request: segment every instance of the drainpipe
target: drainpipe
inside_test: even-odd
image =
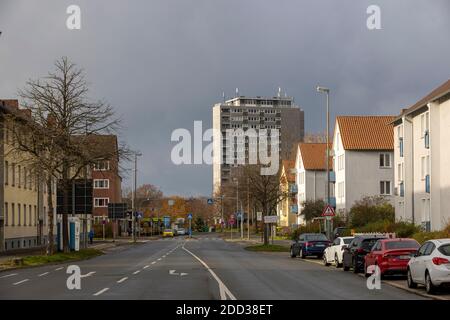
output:
[[[412,223],[415,224],[415,202],[414,181],[414,133],[413,122],[404,115],[402,120],[405,125],[405,121],[411,124],[411,154],[412,174],[411,176],[412,182]],[[404,148],[403,156],[405,159],[405,136],[406,128],[404,124],[403,129]],[[406,199],[406,183],[404,183],[404,193]],[[405,179],[406,177],[406,172],[403,172],[404,176]],[[404,206],[404,210],[406,210],[406,206]],[[404,159],[404,163],[405,165],[405,161]],[[403,167],[406,168],[406,166]]]
[[[432,175],[432,156],[431,147],[432,143],[431,126],[431,102],[427,104],[429,114],[428,121],[429,119],[428,128],[429,149],[428,154],[429,152],[429,163],[427,164],[429,171],[428,173],[430,178],[429,177],[430,184],[429,189],[430,187],[429,200],[429,210],[428,212],[429,216],[428,216],[430,223],[430,230],[428,231],[431,231],[431,227],[432,223],[431,222],[432,214],[431,210],[432,202],[431,181]],[[439,208],[440,210],[440,206],[439,204]]]

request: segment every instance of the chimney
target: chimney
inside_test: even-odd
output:
[[[18,101],[17,99],[3,99],[5,100],[0,100],[3,104],[4,106],[18,110],[19,106]]]

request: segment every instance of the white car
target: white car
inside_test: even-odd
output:
[[[439,286],[444,285],[450,285],[450,239],[438,239],[427,241],[420,247],[415,255],[409,261],[407,269],[407,279],[408,287],[412,288],[416,288],[418,283],[419,284],[425,285],[427,293],[434,293]]]
[[[185,235],[186,233],[184,228],[178,228],[177,231],[177,235]]]
[[[326,248],[324,252],[323,259],[324,265],[329,266],[332,262],[336,267],[336,268],[340,267],[342,265],[343,257],[343,252],[344,248],[355,238],[350,236],[348,237],[337,237],[330,246]]]

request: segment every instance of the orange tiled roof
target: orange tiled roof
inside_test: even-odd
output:
[[[291,171],[291,169],[295,168],[295,161],[293,160],[283,160],[282,163],[282,165],[287,176],[287,180],[290,182],[295,182],[295,173],[294,175]]]
[[[394,150],[393,126],[390,124],[395,118],[395,116],[339,116],[335,119],[339,128],[344,149],[349,150]]]
[[[299,146],[302,159],[305,170],[326,170],[326,161],[325,163],[326,155],[326,143],[300,143]],[[332,162],[330,157],[329,165],[330,171],[332,168]],[[330,148],[331,150],[331,145]]]

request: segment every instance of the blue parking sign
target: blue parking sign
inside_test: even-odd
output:
[[[189,213],[188,215],[188,219],[192,219],[192,213]]]

